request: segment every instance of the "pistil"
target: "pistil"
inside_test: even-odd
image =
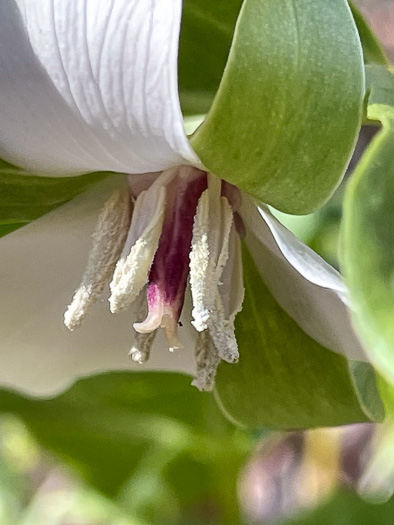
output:
[[[163,229],[159,244],[149,276],[148,299],[148,315],[145,321],[141,323],[135,323],[134,327],[137,332],[145,332],[153,330],[161,326],[165,329],[170,349],[175,349],[180,347],[177,335],[177,325],[181,314],[189,270],[189,256],[193,230],[193,224],[199,199],[202,193],[207,187],[207,174],[193,167],[184,167],[173,181],[168,186],[168,199]]]

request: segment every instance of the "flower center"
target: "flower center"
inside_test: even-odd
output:
[[[171,352],[182,347],[182,337],[178,338],[178,327],[189,277],[193,307],[192,323],[196,331],[196,354],[197,372],[194,384],[202,390],[212,390],[217,367],[221,359],[231,362],[238,360],[238,350],[234,332],[234,318],[242,307],[243,291],[240,238],[243,228],[238,212],[241,201],[240,190],[214,176],[193,167],[181,166],[154,176],[129,176],[129,192],[115,194],[105,204],[98,221],[87,266],[81,282],[65,315],[65,324],[71,331],[79,326],[90,308],[110,281],[110,310],[114,313],[124,310],[134,302],[138,316],[145,312],[145,320],[134,323],[135,336],[130,355],[133,361],[142,363],[148,360],[156,331],[164,327]]]

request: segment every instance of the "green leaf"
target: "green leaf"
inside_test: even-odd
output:
[[[58,178],[40,177],[29,174],[18,168],[0,160],[0,237],[36,219],[68,201],[86,189],[92,184],[104,178],[107,174],[91,174],[78,177],[64,178]]]
[[[237,18],[242,4],[242,0],[227,0],[223,2],[212,2],[212,0],[185,0],[183,4],[182,25],[179,54],[179,84],[180,96],[183,113],[187,115],[206,113],[209,109],[219,86],[230,48]]]
[[[343,357],[322,347],[303,332],[298,326],[278,305],[263,282],[249,254],[245,250],[244,259],[245,297],[243,309],[236,319],[236,332],[240,350],[239,364],[223,364],[219,367],[216,392],[219,403],[230,419],[244,427],[256,429],[263,427],[278,429],[303,429],[321,426],[333,426],[366,421],[381,421],[384,415],[383,406],[379,398],[372,368],[366,363],[350,362]]]
[[[392,122],[394,119],[394,75],[390,67],[387,68],[383,66],[375,65],[366,66],[366,75],[368,91],[367,108],[367,117],[372,121],[379,121],[386,126],[392,126]]]
[[[205,121],[191,138],[192,146],[208,169],[242,189],[256,198],[286,212],[297,214],[311,212],[327,200],[340,181],[349,160],[360,125],[364,87],[362,50],[352,15],[345,0],[279,0],[245,0],[239,17],[229,58],[221,84],[213,105]]]
[[[14,414],[22,418],[39,442],[79,470],[86,480],[122,505],[129,513],[157,525],[194,523],[206,525],[196,519],[200,506],[206,501],[214,501],[223,525],[239,523],[236,493],[237,473],[252,445],[252,439],[234,428],[223,418],[211,394],[202,394],[190,385],[191,378],[174,373],[112,373],[81,380],[65,393],[51,400],[32,399],[4,390],[0,391],[0,411]],[[195,483],[189,483],[193,475]]]
[[[383,505],[372,504],[363,501],[355,494],[348,490],[342,489],[327,502],[315,509],[306,512],[301,516],[297,516],[284,521],[283,525],[364,525],[392,525],[394,512],[394,499]]]
[[[394,220],[394,75],[382,68],[373,68],[374,74],[368,104],[368,118],[378,120],[383,124],[383,128],[376,136],[357,167],[348,185],[344,203],[344,214],[342,234],[342,265],[344,274],[351,293],[353,314],[355,323],[366,344],[369,355],[380,371],[390,382],[394,383],[394,244],[393,240]]]
[[[385,53],[385,52],[377,37],[374,33],[360,10],[355,6],[353,2],[349,2],[350,7],[355,21],[360,38],[363,50],[364,60],[365,64],[373,64],[373,63],[385,65],[389,64],[389,60]]]

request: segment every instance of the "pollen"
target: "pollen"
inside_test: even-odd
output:
[[[80,325],[92,306],[102,294],[114,270],[122,250],[130,223],[132,204],[128,193],[115,192],[104,205],[92,237],[93,244],[85,271],[80,284],[74,295],[73,299],[64,316],[64,322],[67,328],[72,331]]]

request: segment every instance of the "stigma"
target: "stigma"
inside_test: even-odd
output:
[[[222,359],[233,364],[239,357],[234,327],[235,317],[242,307],[244,292],[242,275],[241,240],[243,225],[238,213],[241,203],[241,195],[237,188],[211,174],[190,166],[179,166],[158,174],[129,176],[128,191],[114,193],[104,205],[92,237],[93,244],[84,274],[64,317],[65,326],[72,331],[80,325],[92,306],[109,285],[109,309],[114,314],[127,309],[134,303],[137,318],[133,320],[134,341],[130,353],[131,359],[140,365],[148,360],[157,330],[165,330],[169,351],[182,351],[182,330],[180,320],[188,284],[190,289],[192,301],[191,322],[195,331],[196,376],[193,382],[201,391],[213,390],[217,367]]]

